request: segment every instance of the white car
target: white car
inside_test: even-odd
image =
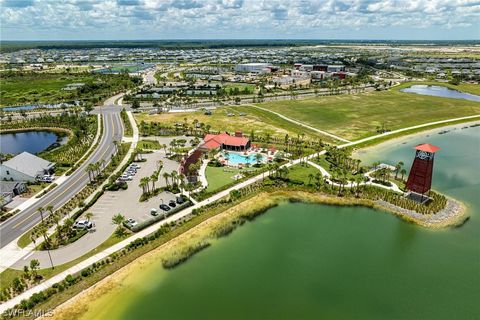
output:
[[[85,220],[80,220],[76,222],[75,223],[73,227],[79,229],[91,229],[93,227],[93,223],[91,221]]]
[[[141,166],[137,164],[132,164],[129,166],[137,169],[137,170],[141,168]]]
[[[54,181],[54,176],[46,175],[45,175],[38,180],[41,182],[46,182],[50,183]]]
[[[132,179],[132,177],[130,175],[124,174],[119,178],[125,181],[131,181]]]
[[[135,219],[131,218],[129,218],[126,220],[126,224],[131,227],[132,227],[138,224],[138,223]]]

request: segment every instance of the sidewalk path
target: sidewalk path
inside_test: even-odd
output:
[[[352,142],[350,141],[330,133],[313,127],[293,119],[287,117],[277,112],[251,104],[244,104],[242,105],[247,105],[264,111],[272,113],[285,120],[293,123],[319,133],[330,137],[343,142],[350,143]]]
[[[125,247],[134,240],[148,235],[156,231],[161,225],[175,221],[191,213],[193,209],[196,209],[226,196],[233,190],[237,190],[256,182],[262,180],[264,176],[268,176],[271,172],[265,172],[257,176],[251,178],[216,194],[198,203],[140,231],[132,236],[93,256],[85,260],[57,275],[7,301],[0,305],[0,313],[1,313],[13,307],[24,299],[28,299],[32,294],[37,293],[64,279],[67,275],[75,273],[92,264]],[[397,130],[391,132],[370,137],[353,142],[349,142],[338,147],[341,148],[351,146],[390,135],[396,133],[429,126],[453,121],[480,118],[480,115],[471,116],[433,122],[411,127]],[[283,165],[285,167],[290,167],[296,164],[300,163],[301,159],[297,159]],[[305,158],[311,159],[317,156],[317,154],[313,154]],[[134,127],[134,135],[138,135],[138,128]],[[318,154],[325,154],[325,149]],[[378,185],[379,187],[388,188],[387,186]]]

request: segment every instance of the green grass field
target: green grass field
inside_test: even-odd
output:
[[[354,140],[377,134],[377,129],[383,125],[388,129],[393,130],[429,122],[472,115],[480,114],[480,103],[471,101],[434,97],[400,92],[398,87],[387,91],[367,93],[352,95],[342,95],[290,101],[278,101],[259,104],[259,106],[278,112],[288,117],[340,136],[347,139]],[[252,113],[254,108],[246,106],[247,111]]]
[[[91,99],[109,93],[113,90],[124,89],[132,85],[131,80],[122,75],[97,75],[86,73],[4,73],[0,79],[0,105],[4,106],[28,104],[39,104],[69,102],[81,99]],[[93,87],[87,92],[82,92],[83,89],[71,90],[61,90],[68,85],[75,83],[84,83]]]
[[[142,121],[149,122],[158,122],[167,125],[174,126],[176,123],[183,124],[186,118],[189,126],[193,126],[192,122],[196,119],[199,123],[203,123],[210,126],[212,131],[225,131],[232,133],[239,130],[249,135],[253,129],[256,136],[266,135],[275,136],[282,138],[287,134],[295,137],[299,134],[305,134],[307,138],[316,139],[321,138],[326,141],[330,141],[330,138],[323,136],[318,133],[287,121],[271,113],[247,106],[230,106],[228,107],[222,107],[214,110],[212,115],[205,115],[203,111],[184,113],[168,113],[149,115],[145,113],[135,113],[134,116],[138,124]],[[228,116],[229,112],[236,116]],[[246,114],[241,116],[241,113]]]
[[[207,192],[212,192],[226,185],[235,181],[232,177],[242,170],[234,168],[218,167],[213,167],[207,166],[206,171],[206,176],[208,183]]]
[[[316,175],[319,171],[318,169],[308,164],[302,165],[298,164],[289,168],[288,177],[288,178],[293,180],[302,181],[306,184],[310,183],[309,175],[311,174]]]
[[[137,147],[141,149],[157,150],[160,149],[160,143],[156,140],[140,140],[138,143]]]

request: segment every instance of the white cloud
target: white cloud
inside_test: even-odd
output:
[[[62,34],[82,38],[89,34],[100,34],[105,38],[121,38],[125,33],[132,37],[138,34],[138,38],[163,38],[232,37],[241,38],[276,37],[317,37],[334,37],[339,34],[346,38],[350,33],[353,38],[368,35],[367,29],[388,38],[389,34],[406,38],[416,29],[430,32],[435,37],[443,36],[441,30],[456,30],[460,28],[470,30],[463,37],[476,39],[480,38],[480,0],[474,0],[285,0],[97,0],[2,0],[0,16],[2,24],[2,37],[10,39],[21,38],[23,34],[38,38],[48,37],[44,30],[50,30],[55,34]],[[95,29],[99,33],[90,33]],[[328,30],[336,30],[334,34]]]

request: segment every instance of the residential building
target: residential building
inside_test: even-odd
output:
[[[54,170],[55,164],[27,152],[24,152],[0,164],[0,180],[9,181],[24,181],[33,182],[45,174],[51,174]]]

